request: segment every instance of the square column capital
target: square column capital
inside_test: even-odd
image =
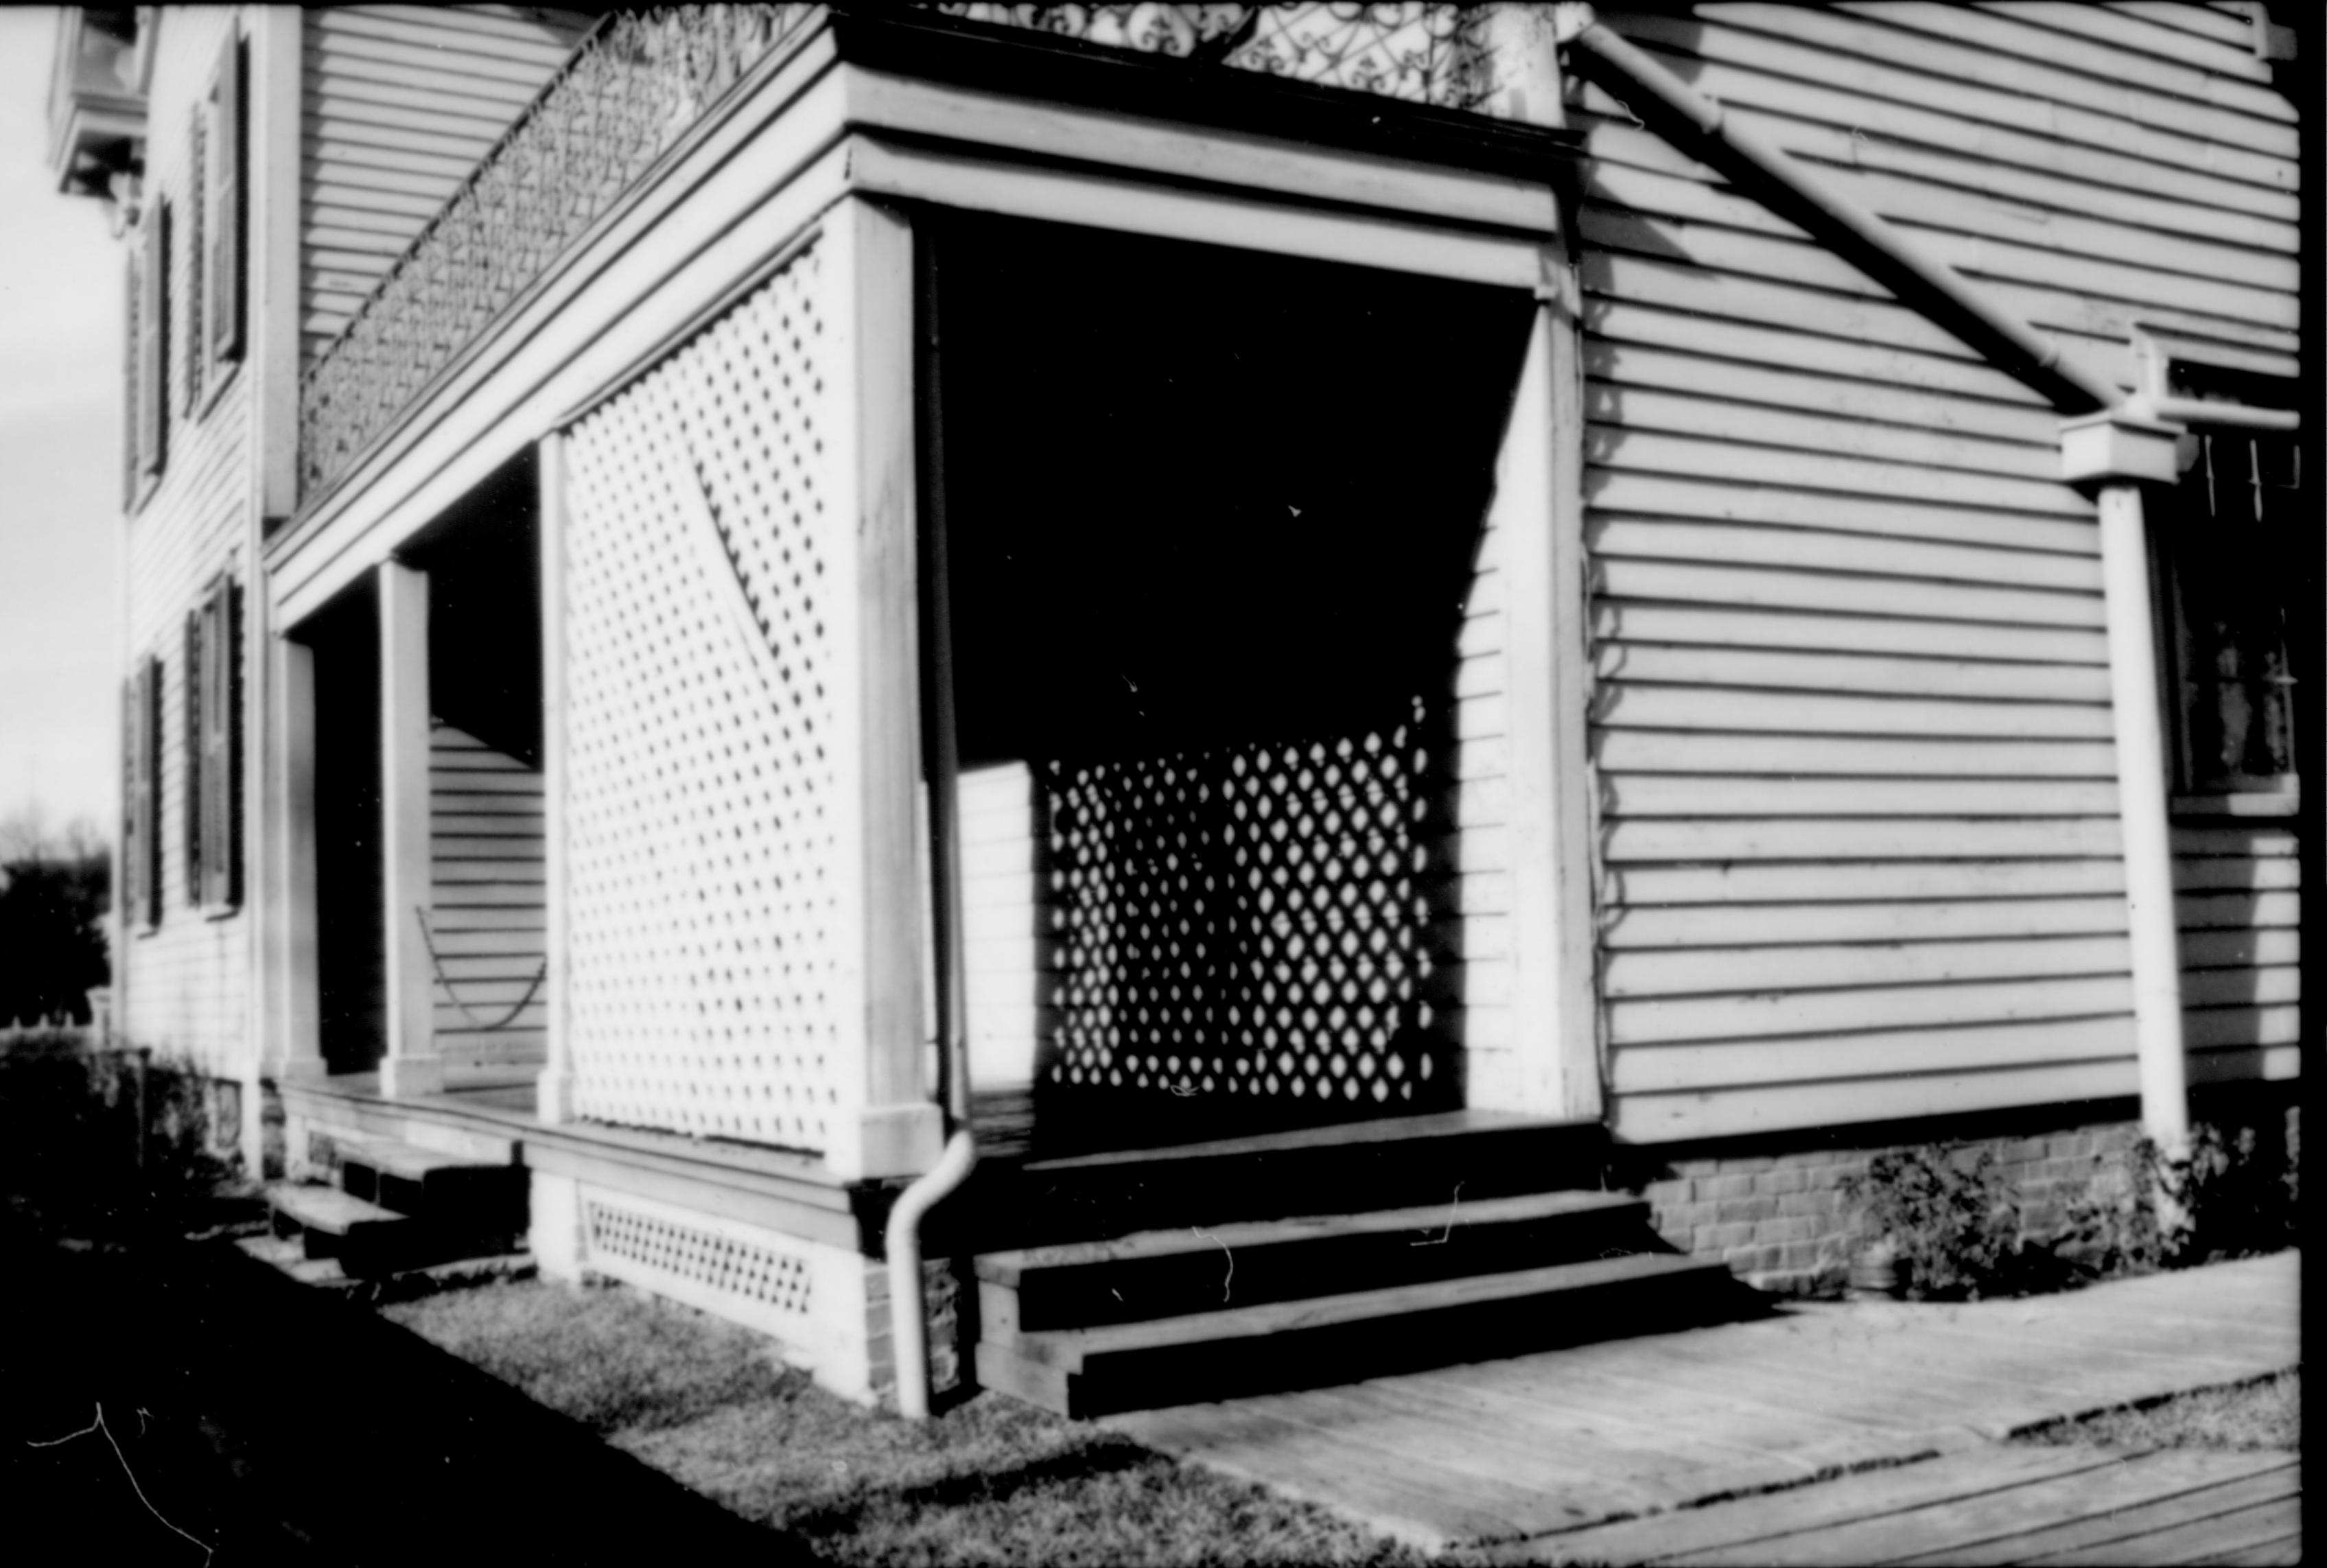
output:
[[[2079,485],[2145,481],[2169,484],[2175,482],[2182,470],[2175,449],[2186,428],[2122,406],[2061,420],[2059,426],[2064,481]]]

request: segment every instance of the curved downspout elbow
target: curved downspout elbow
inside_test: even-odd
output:
[[[966,1182],[977,1162],[977,1143],[966,1125],[953,1134],[937,1164],[905,1188],[888,1216],[885,1233],[899,1411],[906,1420],[927,1419],[930,1403],[926,1311],[921,1266],[921,1223],[930,1209]]]

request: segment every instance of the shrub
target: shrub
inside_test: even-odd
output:
[[[2272,1158],[2251,1127],[2229,1134],[2212,1125],[2194,1128],[2185,1151],[2173,1157],[2145,1136],[2112,1160],[2102,1156],[2086,1190],[2071,1202],[2058,1250],[2087,1272],[2103,1277],[2273,1251],[2292,1242],[2297,1176],[2296,1145],[2291,1138],[2283,1158]]]
[[[154,1063],[140,1050],[70,1049],[12,1051],[0,1058],[0,1181],[8,1198],[54,1223],[83,1235],[169,1218],[229,1173],[229,1163],[212,1152],[209,1081],[187,1066]]]
[[[1995,1293],[2015,1270],[2022,1217],[2017,1195],[1989,1150],[1965,1151],[1933,1145],[1883,1152],[1871,1159],[1865,1171],[1845,1178],[1840,1186],[1846,1199],[1858,1207],[1866,1230],[1892,1245],[1908,1293],[1915,1297],[1960,1298]]]

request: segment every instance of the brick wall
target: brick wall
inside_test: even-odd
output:
[[[2023,1239],[2041,1245],[2057,1237],[2070,1204],[2109,1162],[2138,1138],[2141,1125],[2126,1106],[2106,1116],[2050,1126],[2023,1115],[2004,1127],[1961,1119],[1869,1131],[1856,1136],[1821,1134],[1815,1147],[1771,1147],[1768,1142],[1626,1152],[1618,1159],[1618,1181],[1640,1189],[1651,1204],[1653,1224],[1667,1242],[1686,1253],[1721,1258],[1754,1287],[1779,1293],[1813,1294],[1839,1288],[1862,1238],[1860,1224],[1840,1185],[1881,1153],[1932,1143],[1991,1153],[2023,1203]],[[2193,1099],[2191,1118],[2231,1130],[2249,1126],[2292,1150],[2298,1141],[2298,1111],[2290,1085]]]
[[[925,1259],[922,1264],[931,1396],[942,1396],[961,1386],[964,1377],[960,1306],[965,1295],[960,1276],[950,1259]],[[887,1264],[869,1258],[866,1262],[866,1337],[871,1389],[876,1400],[893,1408],[896,1402],[896,1373]]]

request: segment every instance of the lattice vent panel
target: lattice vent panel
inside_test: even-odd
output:
[[[1402,722],[1331,740],[1225,748],[1162,758],[1049,765],[1045,772],[1054,978],[1047,1091],[1142,1090],[1189,1099],[1277,1102],[1289,1111],[1406,1112],[1452,1102],[1454,1030],[1452,824],[1445,819],[1443,750],[1419,699]]]
[[[770,1312],[805,1319],[811,1309],[813,1272],[808,1258],[724,1230],[706,1227],[621,1202],[586,1198],[582,1209],[591,1266],[695,1304],[748,1319]]]
[[[838,792],[845,784],[834,750],[836,646],[828,621],[847,539],[836,443],[842,370],[829,349],[820,257],[813,247],[661,367],[575,427],[570,443],[571,529],[567,556],[570,1028],[577,1109],[587,1117],[808,1149],[823,1148],[838,1074]]]

